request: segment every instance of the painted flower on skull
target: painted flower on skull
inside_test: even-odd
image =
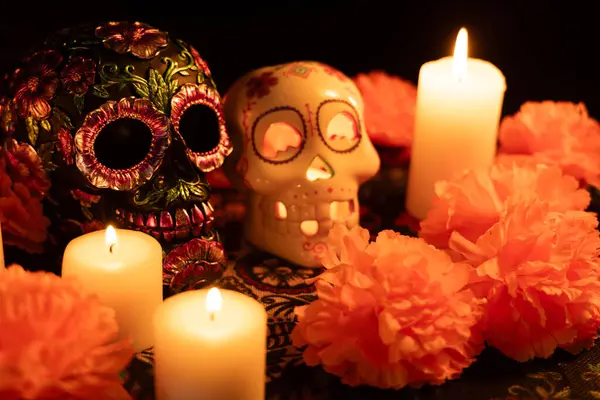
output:
[[[181,119],[185,112],[193,106],[200,104],[208,107],[214,111],[219,121],[219,140],[215,147],[205,152],[194,151],[188,146],[186,146],[186,152],[191,161],[202,171],[208,172],[213,170],[222,164],[224,160],[232,151],[232,146],[228,137],[221,108],[219,102],[218,93],[214,90],[196,85],[192,84],[185,84],[180,89],[178,93],[171,99],[171,121],[176,132],[180,134],[180,127]],[[181,137],[184,142],[185,144],[185,139]]]
[[[247,97],[251,98],[255,97],[260,98],[267,96],[270,92],[270,87],[275,86],[278,82],[278,78],[274,76],[272,71],[268,71],[261,74],[260,76],[249,79],[247,83]]]
[[[130,54],[142,59],[149,59],[155,57],[160,49],[166,47],[168,43],[168,38],[167,34],[140,22],[110,22],[97,28],[95,32],[98,37],[103,39],[105,47],[120,54]]]
[[[66,164],[70,165],[74,163],[75,149],[74,150],[73,138],[71,132],[66,127],[62,127],[58,130],[57,137],[57,145],[58,149],[61,153]]]
[[[80,57],[74,57],[62,71],[61,74],[61,81],[68,93],[73,94],[82,95],[86,93],[89,86],[94,84],[96,63],[91,59]]]
[[[165,284],[170,285],[171,289],[178,291],[185,289],[196,289],[198,275],[210,276],[211,273],[220,273],[225,267],[226,259],[224,250],[222,246],[219,242],[209,242],[198,239],[194,239],[189,242],[178,247],[169,253],[164,261],[164,267],[166,280]]]
[[[119,102],[109,101],[96,110],[86,116],[82,126],[76,133],[75,140],[77,155],[76,161],[79,168],[84,174],[88,176],[93,185],[99,188],[116,188],[120,190],[130,190],[151,178],[161,160],[170,141],[168,118],[153,107],[151,102],[145,99],[123,98]],[[94,145],[97,137],[105,126],[111,122],[123,118],[127,118],[139,120],[152,130],[152,141],[149,152],[143,160],[133,167],[125,169],[112,169],[97,160]]]
[[[23,118],[32,117],[36,119],[44,119],[49,116],[51,109],[50,104],[47,102],[54,97],[59,83],[58,75],[55,70],[62,61],[62,57],[57,51],[51,50],[44,50],[35,53],[26,59],[24,67],[16,70],[13,75],[13,81],[11,85],[15,90],[14,102],[18,112]]]

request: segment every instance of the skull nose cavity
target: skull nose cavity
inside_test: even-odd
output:
[[[282,220],[287,219],[287,209],[284,203],[280,201],[279,201],[275,203],[275,215],[277,219]]]
[[[318,233],[319,227],[319,223],[315,220],[306,220],[301,222],[300,227],[301,232],[306,236],[311,237],[309,236],[314,236]]]
[[[325,160],[318,156],[316,156],[311,162],[306,172],[306,177],[309,181],[313,182],[320,179],[325,180],[330,179],[333,175],[333,169],[329,166]]]

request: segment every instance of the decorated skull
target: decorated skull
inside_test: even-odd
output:
[[[359,224],[358,188],[360,184],[374,176],[378,170],[380,163],[377,153],[365,132],[362,99],[356,86],[347,76],[328,66],[313,62],[296,62],[259,69],[248,74],[235,83],[225,97],[225,117],[234,146],[234,152],[225,163],[226,174],[233,183],[247,192],[248,212],[245,229],[246,240],[253,245],[298,265],[309,267],[321,266],[319,260],[325,248],[325,240],[333,223],[342,223],[351,228]]]
[[[224,262],[224,251],[212,226],[213,219],[205,173],[219,167],[232,149],[226,130],[219,96],[207,65],[194,48],[164,32],[139,22],[111,22],[98,26],[83,26],[62,31],[47,40],[21,63],[9,80],[2,102],[2,129],[5,135],[3,155],[10,169],[19,158],[36,167],[27,184],[34,186],[39,197],[44,199],[44,209],[51,222],[49,236],[60,252],[71,238],[91,230],[99,229],[109,222],[121,227],[143,231],[159,239],[164,249],[164,282],[174,292],[197,287],[219,276]]]

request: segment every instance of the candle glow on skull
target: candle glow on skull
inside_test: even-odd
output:
[[[455,45],[453,61],[453,72],[455,76],[458,81],[462,81],[466,78],[467,74],[468,46],[468,34],[466,28],[462,27],[458,33]]]

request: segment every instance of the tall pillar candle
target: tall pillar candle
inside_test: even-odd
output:
[[[105,230],[97,231],[78,237],[69,243],[64,254],[62,268],[62,276],[73,276],[79,279],[88,290],[95,292],[106,306],[114,309],[122,337],[130,336],[135,350],[140,351],[152,347],[154,343],[153,330],[153,315],[162,301],[162,248],[154,238],[144,233],[130,230],[116,230],[110,226]]]
[[[457,38],[454,56],[444,58],[423,64],[419,76],[414,137],[412,147],[406,201],[406,210],[417,219],[425,219],[434,197],[434,186],[437,181],[449,179],[455,174],[467,169],[489,166],[493,163],[496,151],[498,126],[506,84],[502,72],[491,63],[478,59],[468,58],[468,42],[466,29],[462,28]]]
[[[267,315],[262,305],[254,299],[237,292],[213,288],[209,290],[199,290],[180,293],[166,300],[159,308],[155,316],[154,324],[156,340],[154,350],[156,395],[158,400],[265,400],[266,341],[267,337]]]

